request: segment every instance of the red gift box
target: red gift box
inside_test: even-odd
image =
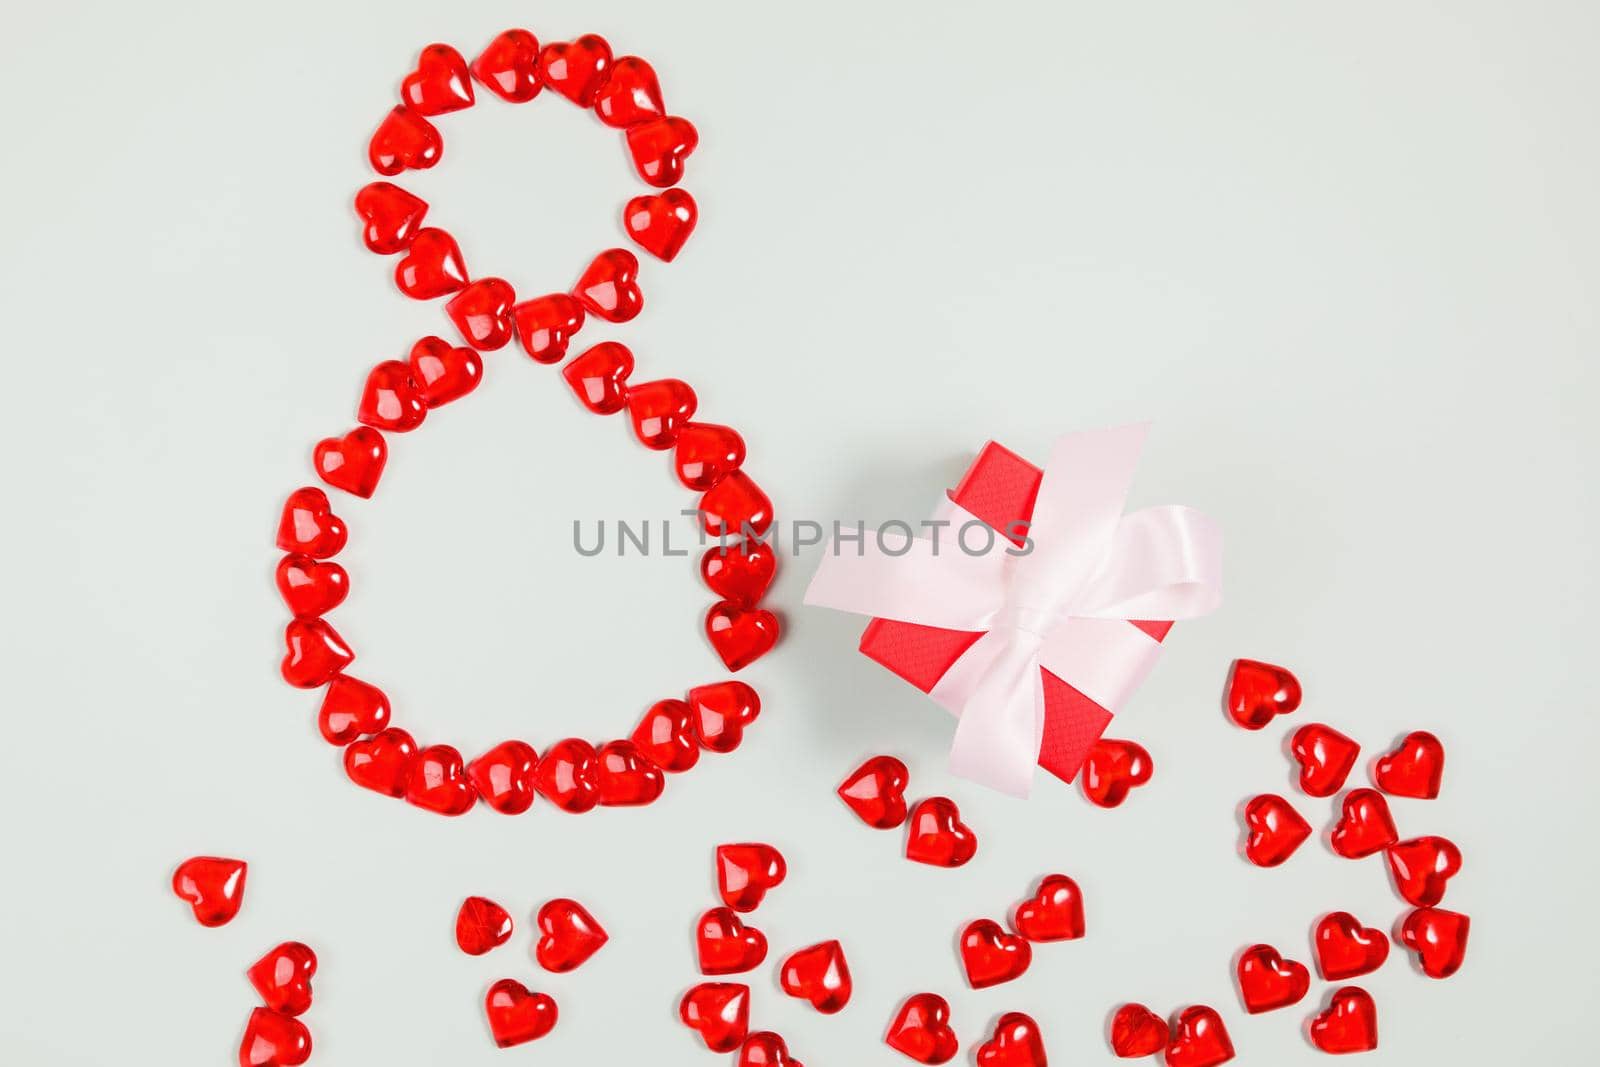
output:
[[[1014,523],[1030,521],[1043,471],[996,442],[987,442],[949,497],[956,504],[1001,533],[1014,529]],[[876,618],[863,630],[859,650],[927,694],[948,669],[983,634]],[[1039,765],[1064,781],[1072,782],[1092,747],[1109,725],[1112,714],[1048,670],[1042,669],[1045,717]],[[1130,621],[1159,643],[1174,625],[1170,621]]]

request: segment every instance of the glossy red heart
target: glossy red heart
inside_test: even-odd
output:
[[[613,740],[604,744],[597,752],[594,771],[598,803],[605,806],[641,806],[651,803],[660,797],[664,789],[664,772],[643,754],[630,740]]]
[[[251,1013],[239,1050],[240,1067],[295,1067],[306,1062],[312,1051],[310,1031],[297,1018],[259,1006]]]
[[[696,929],[696,943],[700,969],[705,975],[723,975],[748,971],[759,965],[766,957],[768,946],[764,934],[756,928],[747,926],[730,907],[717,907],[709,910],[701,916]]]
[[[909,773],[903,761],[891,756],[879,755],[868,759],[837,788],[837,794],[864,823],[877,829],[895,829],[904,823],[908,813],[904,795],[909,779]]]
[[[296,553],[316,559],[325,559],[338,553],[346,544],[348,532],[342,520],[332,512],[328,497],[320,488],[304,487],[294,491],[287,499],[280,520],[276,541],[277,545],[287,552]]]
[[[910,830],[905,849],[906,857],[916,862],[949,868],[962,866],[972,858],[977,848],[977,835],[961,820],[957,805],[946,797],[933,797],[919,801],[909,816]]]
[[[1447,881],[1460,871],[1462,859],[1459,849],[1449,840],[1438,836],[1423,836],[1394,844],[1386,852],[1390,873],[1397,892],[1409,903],[1419,907],[1433,907],[1441,902],[1445,894]]]
[[[244,861],[230,858],[202,856],[184,860],[173,873],[172,886],[174,893],[191,906],[196,921],[207,927],[219,927],[232,920],[242,905],[248,864]]]
[[[609,940],[609,936],[595,918],[578,902],[565,898],[557,898],[546,903],[539,910],[536,921],[542,934],[535,948],[535,958],[542,968],[555,973],[564,973],[574,970],[589,959]]]
[[[357,413],[358,421],[368,426],[395,432],[407,432],[419,426],[426,418],[427,408],[420,384],[414,376],[409,363],[396,360],[386,360],[373,367],[366,380]]]
[[[681,430],[694,414],[697,404],[695,393],[686,383],[676,379],[663,379],[632,385],[628,389],[626,403],[636,437],[648,448],[662,450],[673,446]]]
[[[1259,867],[1275,867],[1288,859],[1312,833],[1312,827],[1293,807],[1286,799],[1275,794],[1264,794],[1252,798],[1244,807],[1244,818],[1246,833],[1244,852],[1249,861]]]
[[[1408,913],[1400,922],[1396,940],[1415,954],[1419,967],[1427,976],[1437,979],[1448,978],[1459,970],[1463,962],[1470,928],[1470,919],[1467,915],[1436,908],[1419,908]]]
[[[314,449],[314,466],[321,478],[330,485],[363,498],[370,498],[375,490],[387,459],[387,449],[383,436],[371,427],[358,427],[341,437],[330,437],[319,442]]]
[[[1085,916],[1081,891],[1074,880],[1062,874],[1050,874],[1041,879],[1036,892],[1013,909],[1012,929],[1032,942],[1051,942],[1081,938],[1085,932]]]
[[[698,217],[697,204],[689,193],[680,189],[669,189],[658,195],[649,194],[633,197],[625,206],[623,214],[624,227],[631,238],[641,247],[663,261],[670,262],[676,257],[694,230]]]
[[[1038,1025],[1030,1016],[1020,1012],[1009,1012],[1000,1017],[991,1038],[976,1050],[976,1067],[1047,1067],[1047,1058]]]
[[[1426,731],[1417,731],[1407,735],[1395,749],[1379,757],[1373,767],[1373,782],[1383,791],[1392,795],[1420,799],[1433,799],[1439,795],[1444,765],[1444,752],[1442,744],[1436,736]]]
[[[612,63],[612,53],[608,42],[598,34],[587,34],[570,43],[563,42],[547,44],[539,54],[538,71],[541,82],[585,109],[592,106],[609,75]]]
[[[280,665],[281,676],[291,685],[300,688],[318,688],[326,684],[355,659],[354,654],[336,631],[323,619],[297,619],[290,620],[285,629],[286,653]]]
[[[770,499],[746,473],[740,470],[727,475],[701,497],[698,506],[703,528],[707,534],[727,541],[735,538],[756,539],[770,528],[773,520],[773,511]]]
[[[1316,797],[1332,796],[1342,788],[1359,755],[1360,745],[1352,739],[1324,724],[1312,723],[1302,727],[1293,734],[1290,745],[1291,755],[1300,766],[1299,777],[1299,788],[1308,795]]]
[[[402,257],[397,261],[394,274],[397,287],[407,296],[420,300],[432,299],[460,291],[468,284],[468,273],[457,242],[447,231],[436,227],[424,227],[416,233]]]
[[[1325,980],[1338,981],[1370,973],[1382,965],[1388,957],[1389,943],[1382,931],[1362,926],[1352,914],[1340,911],[1328,914],[1317,923],[1312,936],[1318,970]]]
[[[409,733],[396,727],[389,727],[370,737],[353,742],[345,749],[344,762],[347,776],[358,785],[385,795],[398,798],[404,796],[417,753],[416,744]]]
[[[521,814],[531,807],[535,798],[535,771],[538,761],[537,751],[525,742],[513,739],[502,742],[467,764],[467,774],[476,791],[488,806],[499,813],[508,815]]]
[[[491,986],[485,1000],[485,1012],[494,1041],[499,1048],[506,1048],[535,1040],[549,1033],[557,1023],[558,1013],[556,1002],[546,994],[530,992],[522,983],[512,979],[501,979]]]
[[[625,249],[614,248],[599,253],[582,274],[572,293],[588,312],[613,323],[627,322],[637,316],[643,305],[643,297],[637,281],[638,259]]]
[[[693,688],[687,693],[687,700],[694,714],[694,725],[700,745],[708,750],[720,753],[732,752],[741,742],[744,729],[758,718],[761,705],[756,691],[745,683],[731,680]]]
[[[889,1027],[884,1041],[892,1048],[919,1063],[935,1065],[947,1063],[955,1057],[959,1047],[955,1033],[949,1024],[950,1012],[948,1002],[941,996],[931,993],[919,993],[910,997],[903,1003]]]
[[[1132,789],[1146,784],[1153,774],[1153,763],[1148,752],[1140,745],[1131,741],[1102,738],[1093,744],[1086,758],[1079,776],[1080,787],[1086,798],[1102,808],[1112,808],[1122,804]]]
[[[1230,673],[1226,698],[1226,708],[1230,716],[1238,725],[1251,730],[1263,729],[1276,716],[1293,712],[1300,705],[1302,694],[1300,684],[1294,675],[1285,668],[1249,659],[1234,660]]]
[[[716,863],[719,892],[725,904],[737,912],[752,912],[759,906],[768,891],[782,883],[787,873],[786,862],[777,848],[763,843],[720,844],[716,850]]]
[[[482,955],[503,944],[511,937],[514,925],[510,914],[495,901],[479,896],[472,896],[465,899],[459,909],[455,924],[455,939],[462,952],[475,956]]]
[[[1387,804],[1382,795],[1371,789],[1360,788],[1349,791],[1343,799],[1340,818],[1330,831],[1329,843],[1335,852],[1346,858],[1361,858],[1384,850],[1398,841],[1398,834]]]
[[[463,759],[459,751],[452,746],[440,744],[426,747],[417,753],[407,783],[405,798],[409,803],[435,813],[450,816],[459,816],[472,809],[477,800],[477,794],[465,772]]]
[[[634,369],[634,357],[627,347],[617,342],[602,342],[583,352],[564,368],[562,374],[581,403],[593,413],[605,415],[619,412],[626,406],[629,393],[627,379]]]
[[[1309,1024],[1309,1035],[1312,1042],[1318,1049],[1326,1053],[1339,1054],[1364,1052],[1376,1049],[1378,1044],[1376,1010],[1371,996],[1360,987],[1351,986],[1338,989],[1332,995],[1328,1008],[1314,1017]]]
[[[736,1067],[805,1067],[802,1063],[790,1055],[786,1044],[780,1036],[770,1031],[762,1031],[748,1035],[742,1046]]]
[[[726,1053],[740,1047],[748,1035],[748,1023],[750,990],[747,985],[735,983],[700,983],[686,992],[680,1003],[680,1017],[684,1024],[699,1033],[707,1048],[713,1052]]]
[[[437,164],[442,156],[443,143],[437,129],[422,116],[403,106],[397,106],[388,113],[369,141],[369,162],[377,172],[386,176],[394,176],[407,169],[428,169]]]
[[[667,773],[679,773],[689,770],[698,762],[700,747],[695,734],[693,713],[688,704],[683,701],[669,699],[657,702],[649,708],[631,736],[633,743],[646,758]]]
[[[537,362],[550,364],[558,363],[565,358],[570,340],[583,327],[586,317],[583,307],[576,298],[563,292],[542,296],[517,304],[511,310],[516,333],[526,353]],[[630,354],[629,371],[632,366]]]
[[[341,674],[330,681],[319,709],[318,724],[322,736],[330,743],[343,746],[364,735],[373,734],[385,729],[390,721],[391,710],[388,698],[379,688],[356,678]]]
[[[790,996],[807,1001],[818,1011],[825,1014],[837,1013],[847,1005],[852,995],[853,984],[842,946],[837,940],[831,940],[795,951],[783,961],[780,971],[782,989]]]
[[[780,626],[776,615],[764,609],[743,607],[734,601],[724,600],[715,604],[709,609],[705,622],[705,629],[708,639],[728,670],[737,672],[769,652],[776,644],[780,635]]]
[[[1110,1042],[1115,1055],[1121,1058],[1140,1058],[1166,1051],[1170,1033],[1168,1023],[1142,1004],[1128,1003],[1121,1006],[1114,1015],[1110,1027]]]
[[[330,561],[318,561],[301,553],[290,553],[282,558],[276,568],[275,583],[286,605],[295,617],[312,618],[328,613],[343,602],[349,591],[348,573],[338,564]]]
[[[248,969],[247,976],[268,1009],[292,1016],[300,1015],[310,1007],[313,999],[312,980],[317,968],[317,960],[314,951],[302,942],[283,942],[270,950]]]
[[[675,447],[675,468],[680,481],[691,490],[704,491],[713,487],[727,474],[739,468],[745,458],[746,450],[743,438],[732,428],[715,424],[690,422],[683,426],[677,436]]]
[[[596,95],[593,106],[600,120],[608,126],[622,129],[663,116],[665,109],[657,76],[648,62],[636,56],[625,56],[615,60],[608,78]]]
[[[420,115],[431,116],[463,109],[474,104],[474,95],[466,62],[457,50],[449,45],[434,43],[422,49],[416,68],[402,80],[401,98],[407,106]]]
[[[515,333],[511,312],[516,300],[513,287],[502,279],[491,277],[474,281],[447,302],[444,309],[461,334],[473,348],[483,351],[497,350],[507,344]]]
[[[1214,1009],[1200,1004],[1183,1009],[1175,1020],[1165,1056],[1167,1067],[1214,1067],[1235,1058],[1234,1048],[1221,1018]]]
[[[753,605],[761,599],[775,577],[777,555],[770,545],[761,541],[741,541],[736,543],[712,545],[701,559],[701,575],[707,587],[725,599],[747,606]]]
[[[472,62],[469,70],[477,81],[508,102],[517,103],[535,99],[542,87],[538,72],[539,43],[533,34],[525,29],[508,29],[495,37]]]
[[[482,359],[471,347],[453,346],[438,336],[426,336],[412,346],[409,361],[413,377],[419,384],[426,406],[431,410],[461,397],[477,387],[482,377]]]
[[[574,814],[586,813],[599,803],[599,792],[595,777],[596,751],[592,745],[580,739],[568,738],[551,745],[537,763],[535,770],[535,784],[538,792],[562,810]]]
[[[402,251],[410,244],[429,208],[427,202],[398,186],[386,181],[373,181],[358,191],[354,203],[356,213],[363,223],[363,239],[367,247],[376,254],[388,255]]]
[[[968,982],[975,990],[1009,981],[1021,976],[1029,967],[1032,957],[1031,945],[1025,938],[1007,933],[998,923],[988,919],[979,919],[969,923],[963,931],[960,940],[960,953]]]
[[[629,151],[639,175],[646,183],[659,188],[665,188],[677,184],[683,176],[684,162],[697,146],[698,136],[695,127],[688,120],[675,116],[667,116],[630,126],[625,135]]]
[[[1284,958],[1271,946],[1258,944],[1248,948],[1240,955],[1236,968],[1236,977],[1242,1001],[1248,1013],[1257,1014],[1293,1005],[1303,999],[1309,988],[1310,972],[1304,964]]]

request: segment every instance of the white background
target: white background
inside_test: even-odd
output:
[[[880,1039],[901,997],[928,988],[951,997],[965,1058],[1002,1010],[1034,1013],[1056,1064],[1111,1063],[1104,1022],[1121,1001],[1218,1006],[1247,1065],[1319,1063],[1300,1030],[1327,987],[1293,1010],[1247,1019],[1232,992],[1232,956],[1257,939],[1307,961],[1312,920],[1337,907],[1385,927],[1402,911],[1378,859],[1352,864],[1315,843],[1272,872],[1238,859],[1236,807],[1255,791],[1290,789],[1283,739],[1299,722],[1328,721],[1376,752],[1413,727],[1437,730],[1450,753],[1441,800],[1394,804],[1403,834],[1445,833],[1466,853],[1445,904],[1474,916],[1467,966],[1447,983],[1423,979],[1400,953],[1372,977],[1385,1064],[1586,1063],[1595,986],[1593,905],[1596,375],[1596,8],[1583,2],[956,4],[351,3],[10,5],[0,39],[4,132],[5,523],[1,1044],[17,1064],[227,1064],[254,998],[242,970],[276,940],[305,939],[321,958],[310,1022],[320,1064],[710,1063],[675,1016],[717,841],[767,839],[786,851],[793,874],[754,918],[782,952],[834,935],[847,945],[856,999],[833,1019],[781,996],[772,965],[756,973],[756,1015],[812,1067],[903,1063]],[[798,605],[815,558],[789,561],[774,594],[790,629],[778,652],[749,671],[767,704],[745,747],[682,778],[649,810],[444,820],[354,788],[313,726],[316,697],[282,685],[272,537],[282,496],[308,479],[311,443],[348,427],[365,369],[448,325],[437,305],[406,301],[358,239],[349,199],[367,179],[364,145],[422,44],[445,39],[471,54],[508,24],[553,40],[595,30],[655,63],[670,106],[701,129],[687,180],[704,217],[677,264],[645,263],[646,312],[627,327],[584,330],[633,345],[642,377],[680,375],[697,385],[705,417],[736,424],[751,444],[748,466],[790,518],[920,519],[988,436],[1039,458],[1056,432],[1146,418],[1156,423],[1133,504],[1186,502],[1216,515],[1228,534],[1227,605],[1174,632],[1166,658],[1113,731],[1151,748],[1155,781],[1112,812],[1043,776],[1028,803],[985,794],[943,770],[951,721],[853,648],[860,621]],[[474,753],[505,737],[618,736],[649,702],[718,676],[698,629],[706,598],[689,560],[576,557],[571,520],[669,515],[688,502],[662,458],[576,406],[556,372],[509,349],[489,357],[485,386],[398,439],[376,500],[339,498],[356,592],[335,618],[409,729]],[[429,200],[476,273],[505,274],[527,295],[568,287],[594,251],[622,242],[620,204],[639,190],[616,135],[551,93],[515,109],[481,92],[478,108],[443,118],[445,162],[401,182]],[[944,872],[899,859],[900,837],[858,826],[831,791],[858,759],[881,750],[908,760],[915,795],[953,795],[983,843],[970,867]],[[960,981],[953,940],[964,920],[1003,912],[1049,870],[1071,873],[1089,897],[1086,940],[1042,948],[1024,980],[975,993]],[[575,974],[547,977],[528,960],[528,913],[554,894],[580,897],[612,932],[613,943]],[[1291,664],[1308,694],[1293,721],[1246,734],[1218,710],[1227,663],[1240,654]],[[232,926],[202,930],[167,890],[172,866],[196,852],[248,858],[248,902]],[[562,1023],[536,1046],[497,1052],[480,1015],[484,988],[510,974],[558,997]],[[478,960],[453,948],[453,909],[471,892],[500,899],[520,921],[513,944]],[[1295,799],[1320,827],[1334,803]]]

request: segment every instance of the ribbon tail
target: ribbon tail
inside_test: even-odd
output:
[[[1029,796],[1042,740],[1044,717],[1042,679],[1035,642],[1013,639],[1006,639],[985,666],[967,698],[958,705],[960,717],[951,747],[950,769],[956,774],[1021,799]],[[939,688],[944,688],[946,679],[941,679]]]

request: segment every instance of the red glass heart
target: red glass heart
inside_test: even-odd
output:
[[[459,909],[455,925],[455,936],[458,946],[464,953],[475,956],[482,955],[507,942],[514,929],[512,917],[496,902],[482,896],[473,896],[465,899]]]
[[[407,784],[405,799],[411,804],[442,815],[457,816],[464,814],[476,804],[476,792],[466,775],[462,756],[455,747],[440,744],[426,747],[417,754]]]
[[[532,806],[535,796],[535,770],[538,760],[537,752],[532,746],[519,740],[506,740],[467,764],[467,774],[479,796],[495,811],[508,815],[521,814]]]
[[[1299,784],[1302,791],[1311,796],[1320,797],[1332,796],[1342,788],[1360,752],[1359,744],[1347,736],[1321,723],[1313,723],[1302,727],[1296,731],[1291,740],[1291,755],[1300,766]]]
[[[1420,799],[1433,799],[1439,795],[1444,764],[1444,752],[1442,744],[1436,736],[1426,731],[1409,733],[1394,750],[1379,757],[1373,768],[1373,781],[1378,788],[1392,795]]]
[[[605,743],[598,751],[595,762],[594,776],[599,804],[606,806],[636,806],[647,805],[660,797],[664,789],[664,775],[662,769],[645,757],[631,741],[616,740]]]
[[[591,107],[608,77],[612,63],[612,53],[608,42],[599,35],[587,34],[570,43],[548,43],[539,54],[538,73],[542,82],[581,107]]]
[[[1459,872],[1462,858],[1459,850],[1450,840],[1437,836],[1424,836],[1396,843],[1387,850],[1386,855],[1391,876],[1397,892],[1409,903],[1419,907],[1433,907],[1441,902],[1445,894],[1447,880]]]
[[[999,1017],[992,1037],[976,1050],[976,1067],[1047,1067],[1046,1054],[1037,1023],[1029,1016],[1020,1012],[1009,1012]]]
[[[1142,1004],[1128,1003],[1120,1007],[1113,1017],[1110,1029],[1110,1041],[1115,1055],[1121,1058],[1140,1058],[1166,1051],[1170,1033],[1168,1023]]]
[[[1335,852],[1347,858],[1362,858],[1384,850],[1398,841],[1398,834],[1387,804],[1382,795],[1371,789],[1360,788],[1349,791],[1343,799],[1340,819],[1330,831],[1329,843]]]
[[[337,607],[347,596],[349,589],[347,572],[337,563],[315,560],[301,553],[290,553],[280,560],[275,573],[276,585],[287,607],[295,617],[311,618],[323,615]]]
[[[436,227],[425,227],[417,232],[403,256],[397,261],[394,274],[397,287],[407,296],[420,300],[432,299],[460,291],[468,284],[468,275],[457,241],[446,231]]]
[[[1283,958],[1272,946],[1258,944],[1246,949],[1241,955],[1236,966],[1236,975],[1242,1001],[1248,1014],[1257,1014],[1293,1005],[1303,999],[1309,989],[1310,973],[1304,964]]]
[[[427,409],[420,384],[413,375],[409,363],[396,360],[387,360],[377,364],[368,375],[357,411],[358,422],[378,429],[396,432],[407,432],[419,426],[426,417]]]
[[[746,608],[733,601],[724,600],[715,604],[709,609],[705,622],[705,630],[709,640],[728,670],[736,672],[754,662],[773,648],[779,637],[780,627],[777,617],[771,612],[764,609]]]
[[[853,990],[853,985],[842,946],[837,940],[831,940],[796,951],[783,961],[780,972],[781,986],[792,997],[808,1001],[818,1011],[825,1014],[837,1013],[848,1004]]]
[[[191,906],[195,919],[205,927],[218,927],[232,920],[242,905],[248,864],[244,861],[229,858],[201,856],[184,860],[173,873],[172,886],[174,893]]]
[[[737,914],[729,907],[717,907],[709,910],[701,916],[696,929],[696,941],[700,970],[707,975],[723,975],[748,971],[759,965],[765,958],[768,946],[765,936],[756,928],[746,926]]]
[[[509,342],[515,332],[511,311],[516,302],[514,288],[502,279],[490,277],[474,281],[445,304],[446,312],[461,334],[473,348],[486,351],[497,350]]]
[[[675,443],[681,429],[693,415],[697,404],[695,393],[686,383],[676,379],[665,379],[629,386],[626,403],[635,434],[646,447],[657,450],[669,448]]]
[[[782,883],[787,873],[786,863],[781,853],[772,846],[760,843],[721,844],[715,851],[719,891],[725,904],[738,912],[751,912],[757,908],[769,890]]]
[[[742,1046],[736,1067],[805,1067],[802,1063],[790,1055],[786,1044],[780,1036],[770,1031],[761,1031],[748,1036]]]
[[[1389,943],[1382,931],[1362,926],[1352,914],[1340,911],[1328,914],[1317,923],[1313,935],[1313,945],[1319,972],[1325,980],[1337,981],[1364,975],[1375,970],[1386,961],[1389,951]]]
[[[697,204],[689,193],[680,189],[669,189],[658,195],[649,194],[633,197],[625,206],[623,214],[624,227],[633,241],[664,262],[671,262],[681,250],[695,228],[698,216]]]
[[[694,730],[694,715],[688,704],[682,701],[668,699],[652,705],[632,734],[631,739],[643,755],[665,772],[678,773],[691,769],[698,761],[700,749]]]
[[[609,76],[598,92],[594,101],[594,109],[602,122],[615,128],[626,129],[636,124],[664,116],[665,109],[657,76],[648,62],[636,56],[625,56],[615,60]]]
[[[472,62],[469,70],[477,81],[506,101],[516,103],[534,100],[542,87],[538,74],[539,46],[534,34],[524,29],[509,29],[496,36]]]
[[[1300,705],[1302,694],[1299,682],[1287,669],[1263,662],[1246,659],[1236,659],[1231,667],[1225,706],[1229,715],[1238,725],[1251,730],[1263,729],[1276,716],[1293,712]]]
[[[383,436],[369,427],[358,427],[341,437],[330,437],[319,442],[314,449],[314,466],[321,478],[330,485],[363,498],[370,498],[375,490],[387,459],[387,449]]]
[[[562,374],[577,397],[591,412],[604,415],[616,413],[626,406],[629,392],[627,378],[634,368],[634,359],[630,350],[619,342],[602,342],[583,352],[562,370]]]
[[[398,798],[404,796],[417,749],[411,735],[402,729],[390,727],[368,738],[354,742],[345,749],[344,762],[347,776],[358,785],[385,795]]]
[[[599,793],[595,778],[596,750],[587,742],[573,737],[551,744],[535,768],[535,783],[538,792],[564,811],[577,814],[589,811],[599,803]]]
[[[377,687],[355,678],[341,674],[331,680],[325,692],[318,716],[318,726],[323,737],[331,743],[343,746],[364,735],[377,733],[388,726],[391,713],[390,704],[385,694]]]
[[[727,474],[739,468],[745,458],[746,450],[743,438],[732,428],[715,424],[690,422],[683,426],[677,435],[675,457],[676,471],[681,482],[691,490],[704,491],[713,487]]]
[[[378,173],[392,177],[407,169],[428,169],[437,164],[442,156],[443,142],[436,128],[422,116],[403,106],[397,106],[390,111],[374,133],[369,144],[369,162]]]
[[[747,1037],[750,989],[747,985],[735,983],[702,983],[690,989],[680,1001],[680,1017],[684,1024],[699,1033],[707,1048],[713,1052],[726,1053],[740,1047]]]
[[[565,358],[570,340],[583,327],[586,317],[582,304],[570,294],[556,293],[535,298],[515,305],[512,310],[515,331],[525,351],[537,362],[550,364],[558,363]],[[630,353],[628,369],[632,367]],[[568,380],[572,382],[570,366]]]
[[[1416,954],[1418,965],[1425,975],[1437,979],[1445,979],[1457,972],[1463,963],[1470,927],[1470,918],[1463,914],[1436,908],[1419,908],[1407,914],[1401,922],[1395,939]]]
[[[976,990],[1019,978],[1030,966],[1032,955],[1031,945],[1025,938],[1007,933],[998,923],[988,919],[971,921],[965,928],[960,938],[960,953],[968,982]]]
[[[1244,814],[1246,833],[1244,852],[1249,862],[1260,867],[1274,867],[1286,861],[1312,833],[1312,827],[1293,807],[1286,799],[1275,794],[1263,794],[1253,798],[1245,805]]]
[[[610,939],[605,930],[582,905],[572,899],[558,898],[545,903],[539,910],[536,921],[542,934],[535,948],[535,958],[542,968],[555,973],[564,973],[574,970],[596,953]]]
[[[1018,904],[1013,910],[1012,929],[1032,942],[1051,942],[1081,938],[1085,932],[1085,917],[1081,891],[1074,880],[1062,874],[1052,874],[1042,878],[1034,895]]]
[[[1214,1067],[1235,1058],[1234,1047],[1219,1014],[1209,1006],[1197,1005],[1183,1009],[1176,1019],[1165,1055],[1167,1067]]]
[[[880,829],[894,829],[903,824],[907,817],[907,807],[904,796],[910,775],[904,763],[895,757],[880,755],[868,759],[838,787],[837,794],[856,815],[869,826]]]
[[[1332,995],[1328,1008],[1314,1017],[1309,1024],[1309,1036],[1314,1045],[1323,1052],[1335,1054],[1354,1053],[1375,1050],[1378,1044],[1376,1010],[1371,996],[1359,987],[1350,986],[1338,989]]]
[[[446,404],[467,394],[477,387],[482,377],[482,361],[476,351],[469,347],[452,346],[441,337],[427,336],[417,341],[411,350],[409,361],[413,376],[420,386],[426,406],[430,409]]]
[[[637,316],[643,305],[642,293],[637,283],[638,259],[625,249],[612,248],[598,254],[581,276],[572,293],[587,311],[613,323],[627,322]]]
[[[676,185],[683,176],[684,162],[697,146],[698,136],[695,127],[687,120],[674,115],[636,124],[626,131],[626,141],[638,174],[647,183],[660,189]]]
[[[429,44],[421,51],[416,69],[402,80],[401,96],[406,105],[418,114],[431,116],[463,109],[474,104],[474,95],[466,62],[457,50],[447,44]]]
[[[239,1050],[240,1067],[295,1067],[306,1062],[311,1053],[312,1043],[309,1030],[297,1018],[259,1006],[251,1013]]]
[[[893,1020],[884,1039],[891,1048],[920,1063],[934,1065],[947,1063],[955,1057],[959,1047],[955,1033],[949,1025],[950,1012],[948,1001],[934,993],[919,993],[910,997],[904,1002]]]
[[[700,745],[707,750],[722,753],[732,752],[740,743],[744,729],[758,717],[761,705],[756,691],[745,683],[734,681],[725,681],[691,689],[686,696],[693,712],[695,729]]]
[[[326,684],[355,659],[354,654],[335,630],[322,619],[297,619],[290,620],[285,629],[286,653],[280,665],[281,675],[290,685],[300,688],[318,688]]]
[[[292,1016],[300,1015],[310,1007],[313,999],[312,980],[317,968],[317,959],[312,949],[302,942],[283,942],[272,949],[248,969],[247,976],[268,1009]]]
[[[373,181],[358,191],[354,203],[356,213],[363,223],[363,239],[367,247],[375,253],[387,255],[402,251],[410,244],[429,208],[427,202],[398,186],[386,181]]]
[[[1102,738],[1093,744],[1085,760],[1079,777],[1080,787],[1085,797],[1098,806],[1105,808],[1113,808],[1122,804],[1132,789],[1146,784],[1153,774],[1153,763],[1148,752],[1140,745],[1131,741]]]
[[[703,528],[707,534],[725,540],[741,537],[753,541],[769,529],[773,520],[773,511],[770,499],[746,473],[739,469],[726,476],[702,496],[698,504]]]
[[[292,492],[287,500],[280,519],[276,542],[277,546],[291,553],[297,553],[317,559],[325,559],[338,553],[346,544],[348,533],[343,521],[333,513],[327,496],[320,488],[304,487]]]
[[[498,1047],[507,1048],[535,1040],[549,1033],[556,1025],[558,1014],[556,1002],[546,994],[530,992],[522,983],[509,978],[497,981],[490,988],[485,1000],[485,1011],[493,1038]]]
[[[701,575],[707,587],[723,598],[745,606],[754,605],[764,595],[775,575],[777,556],[769,544],[759,541],[740,541],[733,544],[717,544],[708,549],[701,559]]]
[[[949,868],[962,866],[972,858],[977,849],[977,838],[971,829],[961,821],[958,806],[946,797],[932,797],[920,801],[910,813],[910,830],[905,849],[906,857],[916,862]]]

